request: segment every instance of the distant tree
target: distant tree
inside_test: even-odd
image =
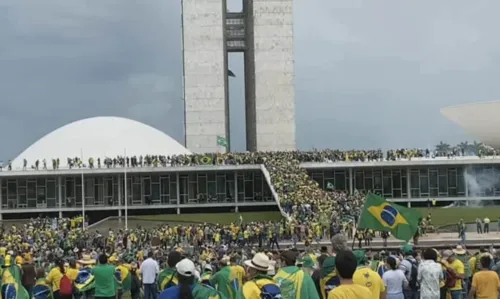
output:
[[[480,153],[481,149],[484,145],[484,144],[480,142],[475,141],[471,144],[470,145],[470,151],[476,154],[476,155]]]
[[[436,146],[436,151],[439,152],[449,152],[451,150],[451,146],[449,144],[442,141],[437,145]]]

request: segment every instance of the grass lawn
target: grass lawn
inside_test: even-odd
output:
[[[451,224],[455,224],[461,219],[468,223],[474,223],[477,217],[483,219],[488,216],[492,222],[496,222],[500,214],[500,207],[491,206],[493,207],[467,207],[445,208],[418,208],[421,212],[424,217],[430,212],[432,217],[432,222],[434,226],[441,226]]]
[[[160,215],[138,216],[133,216],[134,219],[142,220],[159,221],[186,222],[207,223],[229,224],[232,222],[237,222],[240,214],[242,216],[245,222],[258,221],[266,221],[281,220],[281,213],[274,211],[270,212],[253,212],[231,213],[217,213],[195,214],[184,214],[176,215],[178,214]]]
[[[253,212],[231,213],[217,213],[195,214],[179,214],[140,216],[133,216],[134,219],[156,221],[163,221],[182,222],[213,223],[228,224],[232,222],[237,222],[240,214],[245,222],[258,221],[272,221],[281,219],[280,212],[272,212]],[[477,217],[482,218],[488,217],[495,223],[500,215],[500,207],[458,207],[456,208],[418,208],[424,217],[430,212],[432,216],[432,222],[434,226],[440,226],[452,224],[456,224],[460,219],[464,219],[468,223],[474,223]]]

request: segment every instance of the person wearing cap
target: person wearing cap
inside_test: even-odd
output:
[[[372,293],[371,299],[385,299],[385,286],[383,281],[379,274],[371,269],[369,266],[364,250],[357,250],[353,252],[356,258],[358,266],[356,270],[353,275],[352,280],[354,284],[356,284],[367,287]]]
[[[342,251],[337,251],[336,258],[336,270],[340,279],[340,285],[330,291],[328,295],[327,299],[363,299],[372,298],[372,292],[365,286],[354,283],[353,276],[357,268],[357,261],[356,257],[352,251],[348,250]]]
[[[474,275],[472,279],[471,289],[470,290],[468,296],[469,299],[478,298],[490,298],[497,299],[499,295],[500,285],[500,281],[499,277],[495,271],[489,270],[489,267],[492,261],[491,257],[488,255],[483,255],[480,260],[481,266],[481,270]]]
[[[319,299],[319,296],[317,292],[313,281],[310,275],[303,270],[296,266],[296,261],[298,254],[298,252],[291,250],[282,253],[281,256],[282,265],[286,265],[280,269],[273,279],[278,283],[281,289],[282,299]]]
[[[459,243],[453,251],[455,254],[457,259],[458,259],[463,263],[465,271],[465,276],[464,283],[463,288],[464,286],[464,291],[467,291],[468,287],[470,284],[472,277],[472,273],[469,262],[470,258],[470,256],[466,249],[461,245]]]
[[[211,264],[206,264],[203,268],[203,272],[201,275],[200,282],[204,284],[210,285],[210,280],[209,282],[210,277],[213,275],[213,269]]]
[[[455,274],[456,281],[455,286],[448,289],[451,295],[451,299],[460,299],[462,294],[463,289],[462,286],[462,282],[465,278],[465,268],[463,264],[460,260],[456,259],[455,253],[451,250],[445,250],[442,255],[441,263],[447,268],[452,269]]]
[[[183,259],[175,265],[175,274],[178,284],[168,288],[159,294],[158,299],[179,299],[183,298],[202,299],[227,299],[214,289],[203,284],[197,283],[197,279],[195,276],[196,268],[193,262],[188,259]]]
[[[239,299],[261,299],[264,292],[270,298],[281,298],[281,293],[279,285],[274,280],[274,279],[267,274],[271,266],[269,258],[265,253],[256,253],[252,259],[244,262],[247,270],[247,277],[248,281],[243,285],[237,297]]]
[[[236,297],[237,290],[233,282],[235,278],[231,270],[230,262],[228,256],[224,256],[219,262],[219,270],[209,279],[210,285],[214,287],[226,298],[232,299]]]

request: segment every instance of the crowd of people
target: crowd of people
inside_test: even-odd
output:
[[[286,248],[278,248],[282,240],[308,240],[309,236],[301,230],[279,222],[259,223],[245,223],[242,218],[229,225],[203,224],[165,224],[149,229],[138,227],[132,229],[101,232],[90,229],[82,230],[83,217],[60,219],[36,218],[21,227],[0,228],[0,263],[2,271],[2,298],[35,298],[40,299],[101,298],[166,299],[181,298],[258,299],[262,298],[305,299],[364,299],[368,298],[411,299],[481,298],[497,298],[500,285],[500,255],[492,248],[480,250],[476,253],[468,252],[461,244],[450,250],[439,251],[431,248],[417,248],[406,243],[400,250],[372,252],[367,250],[353,250],[345,230],[318,233],[322,238],[331,237],[331,246],[306,246],[305,251],[298,251],[292,244]]]
[[[169,156],[160,154],[107,157],[89,157],[84,159],[80,157],[65,157],[66,164],[61,168],[100,168],[127,167],[157,167],[180,166],[213,165],[256,164],[261,164],[263,159],[269,159],[276,155],[285,155],[301,162],[343,162],[354,161],[358,162],[371,161],[391,161],[415,159],[445,157],[450,158],[464,156],[476,156],[483,157],[500,155],[500,151],[481,143],[470,144],[466,142],[453,146],[441,142],[433,149],[396,149],[384,151],[380,149],[374,150],[336,150],[332,149],[305,151],[275,152],[210,153],[206,154],[174,155]],[[23,160],[22,170],[59,169],[61,165],[61,157],[50,158],[46,157],[33,161]],[[12,170],[12,162],[10,159],[5,168],[3,161],[0,161],[0,169]]]

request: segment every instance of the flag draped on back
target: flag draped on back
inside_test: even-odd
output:
[[[52,293],[50,288],[46,283],[44,278],[42,278],[37,280],[32,292],[33,292],[33,298],[36,299],[51,299],[52,297]]]
[[[159,290],[162,291],[171,286],[179,284],[177,279],[175,270],[167,268],[160,272],[157,279]]]
[[[83,292],[94,289],[95,287],[95,281],[90,269],[81,269],[79,272],[77,277],[75,281],[75,287],[79,292]]]
[[[2,278],[2,290],[5,286],[5,292],[4,290],[5,298],[2,299],[29,299],[29,295],[25,288],[21,285],[21,273],[20,268],[16,265],[11,265],[3,269]]]
[[[395,238],[406,241],[410,240],[418,229],[419,220],[422,216],[418,210],[404,207],[398,205],[387,201],[381,197],[371,193],[367,197],[363,207],[359,222],[358,228],[370,229],[378,231],[390,231]]]

